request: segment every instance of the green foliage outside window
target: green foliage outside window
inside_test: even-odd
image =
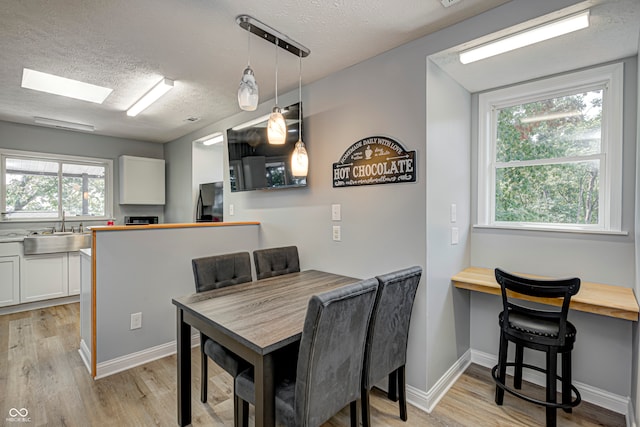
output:
[[[571,224],[597,224],[599,220],[599,181],[601,170],[601,145],[602,89],[502,108],[497,113],[495,222],[521,222]]]

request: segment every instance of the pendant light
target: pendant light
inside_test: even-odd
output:
[[[250,42],[251,36],[251,30],[249,25],[248,34],[248,63],[242,75],[238,91],[238,102],[241,109],[245,111],[255,111],[257,108],[259,100],[259,88],[253,71],[250,66],[251,50],[251,46]]]
[[[276,57],[275,80],[275,105],[270,116],[267,126],[267,137],[270,144],[277,145],[281,145],[285,143],[287,134],[286,123],[280,108],[278,106],[278,59],[279,41],[276,37]]]
[[[308,173],[308,157],[306,149],[302,139],[302,131],[301,127],[302,121],[302,98],[301,89],[302,67],[302,57],[300,54],[299,59],[299,93],[298,116],[298,132],[299,138],[295,145],[293,153],[291,157],[291,165],[292,175],[295,177],[306,177]]]

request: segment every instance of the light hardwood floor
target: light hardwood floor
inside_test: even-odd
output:
[[[96,381],[92,380],[78,353],[79,333],[79,307],[77,303],[26,312],[0,316],[0,425],[13,426],[176,426],[176,356],[167,357]],[[503,406],[498,408],[493,401],[494,386],[488,370],[472,364],[430,414],[410,406],[408,423],[399,420],[397,403],[388,401],[381,392],[373,392],[372,422],[374,426],[388,427],[405,426],[544,426],[544,409],[507,395]],[[199,355],[197,347],[193,352],[193,426],[232,426],[232,378],[210,361],[209,401],[203,405],[199,400]],[[558,411],[559,426],[625,426],[625,417],[583,402],[571,415]],[[344,410],[326,423],[325,427],[349,426],[349,410]],[[27,408],[29,422],[17,422],[8,420],[11,408]]]

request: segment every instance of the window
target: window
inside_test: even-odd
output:
[[[111,179],[112,161],[77,157],[10,151],[2,151],[0,155],[2,162],[2,197],[0,208],[3,213],[2,220],[9,221],[61,220],[64,211],[65,218],[75,220],[105,219],[112,216],[111,207]]]
[[[622,139],[622,103],[623,67],[621,63],[488,92],[479,95],[478,208],[478,224],[487,226],[575,231],[620,232],[621,222]]]

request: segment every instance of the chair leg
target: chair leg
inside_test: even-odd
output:
[[[392,371],[388,376],[388,399],[392,400],[394,402],[398,400],[397,388],[398,380],[397,375],[397,371]]]
[[[207,396],[208,374],[208,356],[204,352],[204,350],[201,346],[201,399],[202,404],[207,402]]]
[[[399,398],[400,414],[400,418],[406,422],[408,418],[407,413],[406,388],[406,378],[405,365],[400,366],[397,371],[398,383]]]
[[[507,356],[508,342],[501,331],[499,348],[498,365],[498,380],[503,384],[505,384],[506,376],[506,362]],[[495,396],[495,401],[497,405],[502,405],[504,397],[504,390],[496,385]]]
[[[362,427],[371,427],[370,412],[370,390],[364,387],[361,391],[361,401],[362,423]]]
[[[248,427],[249,411],[249,403],[234,394],[234,427]]]
[[[556,403],[557,363],[557,352],[555,348],[551,348],[549,352],[547,352],[547,368],[546,401],[550,403]],[[548,407],[546,409],[546,427],[556,427],[556,408]]]
[[[521,389],[522,385],[523,359],[524,348],[521,344],[516,344],[515,366],[514,379],[514,389]]]
[[[562,404],[571,404],[571,394],[572,393],[571,386],[572,379],[571,368],[571,352],[566,352],[562,354]],[[572,413],[572,408],[564,408],[563,410],[567,413]]]
[[[350,404],[350,409],[351,427],[358,427],[358,416],[357,401],[352,401]]]

